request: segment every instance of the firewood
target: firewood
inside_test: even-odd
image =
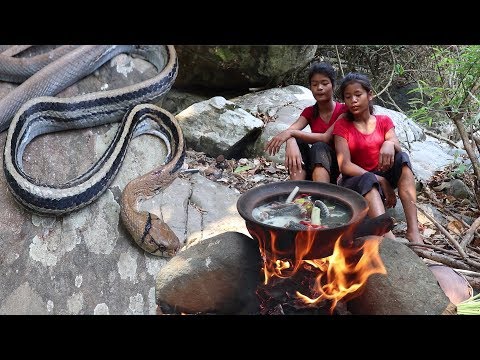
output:
[[[395,224],[395,218],[391,217],[385,213],[374,218],[364,219],[357,227],[354,233],[354,238],[356,238],[371,235],[382,236],[386,233],[394,228]]]

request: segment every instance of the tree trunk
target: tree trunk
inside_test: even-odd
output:
[[[461,113],[457,113],[452,119],[459,133],[463,143],[466,151],[472,163],[475,177],[474,184],[474,190],[477,204],[480,208],[480,163],[476,157],[475,152],[473,148],[470,143],[468,134],[465,128],[461,118]]]

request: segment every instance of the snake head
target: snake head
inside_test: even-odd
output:
[[[178,251],[180,247],[180,241],[176,235],[165,222],[164,222],[157,216],[150,213],[145,227],[145,236],[142,248],[154,255],[168,257],[174,256]]]

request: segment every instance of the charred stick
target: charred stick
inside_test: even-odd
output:
[[[369,219],[365,219],[359,224],[355,230],[353,238],[356,238],[371,235],[382,236],[386,233],[394,228],[395,224],[395,218],[391,217],[385,213],[374,218]]]

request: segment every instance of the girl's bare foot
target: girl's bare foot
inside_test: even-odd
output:
[[[409,232],[407,231],[406,235],[405,235],[408,240],[413,243],[424,244],[423,240],[422,240],[421,236],[418,231],[414,232]]]

